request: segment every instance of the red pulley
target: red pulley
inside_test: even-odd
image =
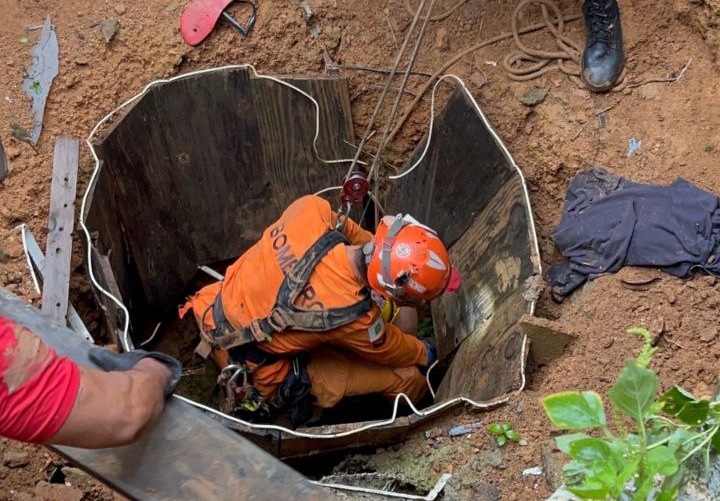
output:
[[[359,171],[354,171],[345,180],[343,184],[341,198],[343,205],[360,205],[369,191],[369,185],[366,174]]]

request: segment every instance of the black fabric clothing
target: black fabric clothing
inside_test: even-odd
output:
[[[552,235],[556,248],[568,259],[550,268],[547,278],[552,287],[553,298],[560,300],[586,281],[602,274],[618,271],[623,266],[650,266],[680,277],[688,276],[692,271],[703,270],[712,274],[720,274],[720,263],[718,257],[720,238],[720,210],[718,197],[701,189],[680,178],[667,187],[638,183],[613,175],[601,168],[591,168],[576,175],[568,187],[561,220],[554,230]]]

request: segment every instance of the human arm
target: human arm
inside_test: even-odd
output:
[[[163,403],[163,385],[169,381],[171,371],[155,360],[135,361],[131,371],[106,373],[98,370],[80,367],[74,362],[58,355],[30,330],[0,317],[0,436],[27,442],[60,444],[91,448],[107,447],[126,444],[137,436],[161,412]],[[181,367],[175,361],[172,378],[175,382]]]
[[[157,419],[164,409],[164,390],[171,378],[171,372],[165,365],[153,359],[147,358],[140,360],[131,370],[106,372],[80,367],[80,382],[76,401],[64,424],[46,443],[57,445],[67,445],[85,448],[102,448],[126,445],[136,441]]]

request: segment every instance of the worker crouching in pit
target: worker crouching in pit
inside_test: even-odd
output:
[[[415,403],[427,392],[427,384],[421,370],[433,363],[437,356],[432,341],[417,339],[418,316],[415,307],[457,287],[458,280],[445,247],[434,231],[407,217],[384,217],[374,236],[347,217],[341,224],[327,201],[316,196],[305,196],[292,203],[277,221],[265,230],[261,239],[228,268],[224,281],[205,286],[180,309],[181,318],[192,308],[204,340],[212,349],[212,357],[221,369],[219,382],[226,396],[225,410],[252,421],[265,421],[277,414],[286,415],[295,426],[309,421],[315,408],[332,408],[344,397],[379,393],[391,399],[403,392]]]

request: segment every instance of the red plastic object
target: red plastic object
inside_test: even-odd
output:
[[[446,293],[451,293],[455,292],[460,289],[461,285],[461,277],[456,267],[452,265],[451,270],[451,274],[449,282],[445,290]]]
[[[343,183],[341,199],[344,204],[359,205],[363,200],[369,190],[369,185],[366,174],[362,172],[357,171],[350,174]]]
[[[234,0],[195,0],[187,6],[182,15],[180,21],[180,31],[183,38],[190,45],[197,45],[207,38],[214,28],[223,12]]]

